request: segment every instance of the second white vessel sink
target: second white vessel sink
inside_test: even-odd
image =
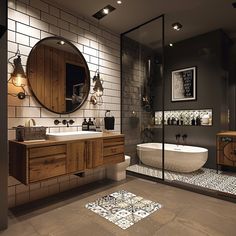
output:
[[[73,132],[61,132],[51,133],[47,133],[47,137],[49,140],[58,141],[73,140],[87,138],[100,137],[102,136],[102,132],[90,131],[75,131]]]

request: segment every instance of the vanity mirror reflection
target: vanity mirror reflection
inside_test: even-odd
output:
[[[34,46],[29,55],[27,63],[27,74],[30,90],[40,104],[50,111],[61,114],[70,113],[80,108],[86,100],[88,96],[90,87],[90,76],[88,66],[81,52],[69,41],[61,37],[49,37],[40,41]]]

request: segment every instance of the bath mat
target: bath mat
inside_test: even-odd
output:
[[[158,210],[162,207],[162,205],[153,201],[145,199],[130,192],[123,190],[118,191],[100,198],[93,202],[86,204],[86,208],[96,213],[111,222],[123,229],[126,229]]]

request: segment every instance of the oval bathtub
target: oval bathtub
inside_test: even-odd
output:
[[[208,156],[208,151],[206,148],[191,146],[186,146],[171,144],[165,144],[165,169],[178,172],[186,172],[186,173],[195,171],[199,169],[206,163]],[[137,145],[137,152],[141,162],[146,165],[158,168],[162,168],[162,143],[144,143]]]

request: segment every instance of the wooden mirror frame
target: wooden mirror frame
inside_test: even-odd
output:
[[[26,73],[28,81],[29,88],[32,94],[40,105],[46,109],[54,113],[61,114],[68,114],[73,112],[77,110],[84,104],[88,97],[90,89],[90,72],[86,61],[84,57],[77,47],[70,42],[66,39],[62,37],[56,36],[51,36],[53,37],[48,37],[41,40],[36,44],[35,45],[31,50],[27,60]],[[67,111],[65,107],[65,111],[54,110],[50,107],[49,107],[40,100],[37,95],[37,91],[34,91],[34,90],[31,83],[32,78],[31,74],[33,69],[32,70],[31,63],[33,66],[32,60],[34,53],[36,50],[36,48],[43,44],[44,46],[46,40],[50,40],[63,41],[73,49],[77,55],[78,53],[79,60],[83,63],[79,66],[84,67],[85,81],[85,92],[84,90],[85,95],[83,96],[82,100],[78,106],[68,111]],[[76,66],[76,63],[71,64]]]

